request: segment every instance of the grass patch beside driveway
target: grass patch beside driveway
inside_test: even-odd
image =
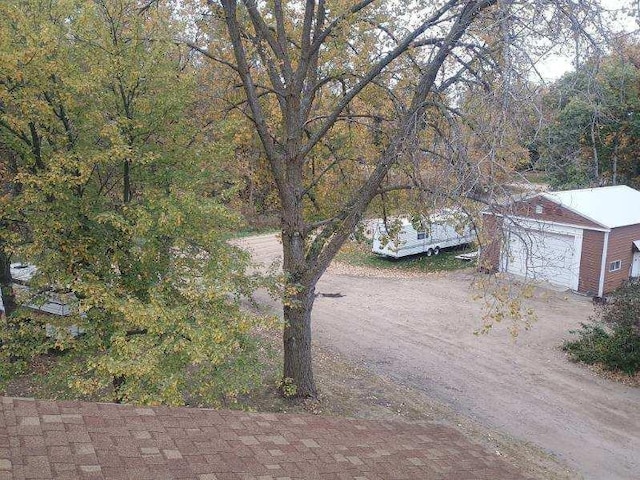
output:
[[[475,247],[470,245],[462,246],[440,251],[439,255],[428,256],[424,253],[395,259],[374,254],[369,243],[347,242],[334,260],[340,263],[360,267],[367,267],[377,269],[402,270],[416,272],[431,273],[456,270],[470,267],[475,265],[475,261],[464,261],[454,257],[458,255],[475,251]]]

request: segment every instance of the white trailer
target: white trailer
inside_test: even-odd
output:
[[[372,251],[377,254],[394,258],[398,258],[425,252],[427,256],[438,255],[442,249],[471,243],[476,240],[476,233],[468,216],[455,211],[444,211],[425,218],[422,222],[412,222],[406,218],[399,218],[385,222],[381,221],[377,223],[374,231]]]

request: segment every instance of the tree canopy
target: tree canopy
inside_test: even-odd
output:
[[[37,274],[31,283],[30,302],[43,302],[52,295],[62,296],[72,309],[66,318],[39,317],[25,310],[9,317],[0,348],[4,359],[16,359],[52,349],[66,352],[70,384],[81,393],[143,403],[219,402],[247,389],[257,378],[257,344],[250,331],[260,319],[240,308],[240,298],[250,292],[256,280],[246,277],[247,254],[227,244],[228,233],[238,218],[210,190],[220,146],[205,140],[208,132],[196,114],[196,74],[185,50],[174,41],[183,27],[170,7],[157,4],[143,8],[134,0],[75,1],[14,0],[0,4],[0,141],[13,155],[2,159],[11,175],[2,179],[9,186],[2,198],[0,237],[5,255],[37,265]],[[48,324],[46,338],[42,326]]]
[[[613,53],[602,59],[592,59],[577,70],[566,75],[553,84],[543,99],[547,121],[538,143],[542,167],[548,171],[554,186],[562,188],[625,184],[636,188],[640,187],[640,52],[637,44],[629,43],[616,44]]]

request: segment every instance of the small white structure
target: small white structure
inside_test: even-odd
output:
[[[37,271],[37,267],[31,264],[17,263],[11,263],[10,268],[11,276],[14,282],[26,285],[33,277]]]
[[[479,256],[479,250],[475,250],[477,251],[466,253],[461,254],[455,256],[456,259],[468,262],[475,261]]]
[[[43,294],[36,294],[32,293],[28,286],[30,281],[37,272],[37,268],[35,265],[22,263],[12,263],[10,266],[11,275],[14,282],[13,288],[19,299],[23,301],[23,306],[35,310],[60,316],[67,316],[71,315],[71,309],[68,303],[76,298],[69,295],[58,294],[54,292],[47,292]],[[77,332],[78,327],[70,327]],[[48,334],[51,327],[47,325],[47,330]],[[0,309],[4,309],[3,308],[0,302]]]
[[[476,234],[471,221],[467,215],[455,210],[445,210],[425,218],[417,225],[406,218],[401,218],[386,222],[381,221],[377,223],[374,233],[372,251],[377,254],[395,258],[422,253],[426,252],[427,256],[438,255],[442,249],[467,244],[476,241]]]

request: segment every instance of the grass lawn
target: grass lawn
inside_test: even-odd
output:
[[[475,246],[471,245],[456,247],[441,251],[439,255],[433,255],[429,257],[425,253],[396,259],[380,256],[372,253],[370,244],[364,243],[348,242],[342,249],[336,257],[336,261],[344,264],[379,269],[385,269],[415,271],[428,273],[455,270],[473,266],[475,262],[464,261],[454,258],[458,255],[475,251]]]
[[[536,184],[549,184],[549,177],[547,173],[543,171],[532,170],[521,173],[529,182]]]

